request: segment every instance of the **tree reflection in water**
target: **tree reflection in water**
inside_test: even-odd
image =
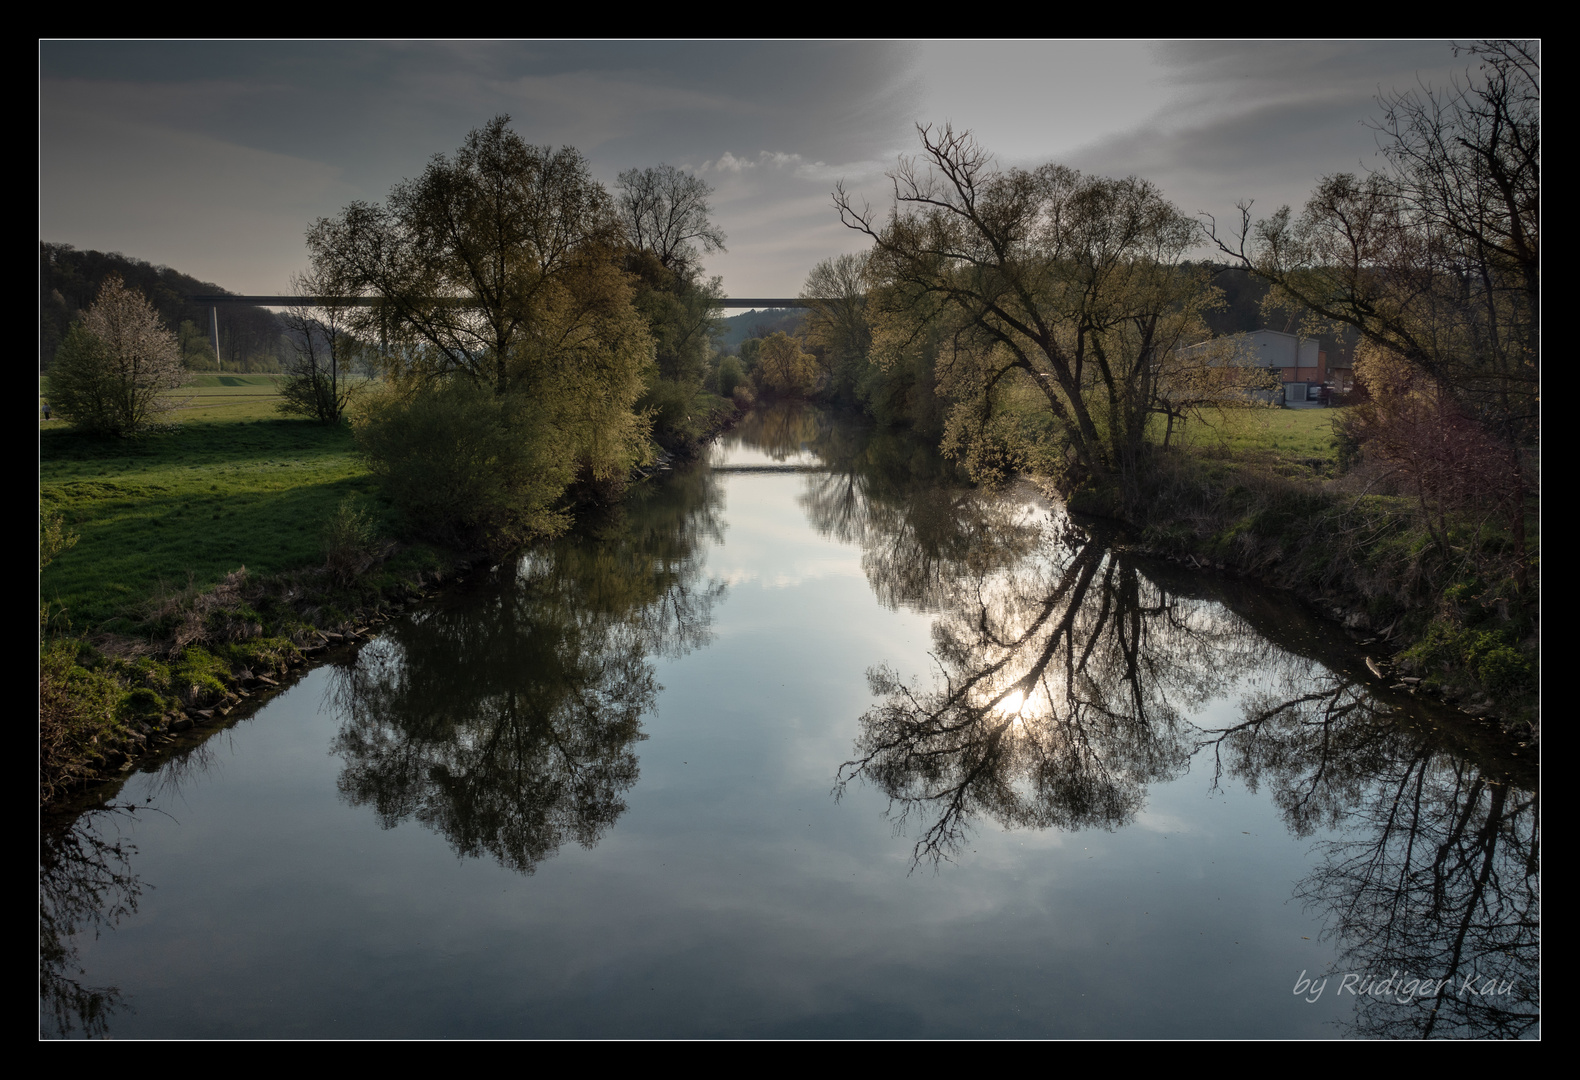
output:
[[[658,690],[651,656],[677,656],[707,641],[713,609],[725,587],[700,579],[701,543],[721,536],[719,491],[708,474],[699,470],[637,494],[602,527],[535,550],[495,570],[495,588],[439,606],[401,623],[339,674],[331,694],[342,723],[334,747],[346,762],[339,781],[342,796],[354,805],[371,805],[386,828],[411,817],[443,833],[462,855],[490,854],[505,866],[528,874],[570,840],[590,848],[615,823],[639,771],[634,748]]]
[[[123,1005],[121,990],[114,987],[85,986],[73,936],[115,927],[125,916],[135,913],[142,888],[129,863],[136,849],[117,831],[111,840],[105,831],[117,829],[118,822],[134,810],[107,804],[84,812],[66,826],[41,830],[40,852],[40,917],[39,928],[41,1032],[57,1038],[105,1036],[110,1017]]]
[[[883,791],[898,822],[917,825],[914,863],[949,859],[980,817],[1007,827],[1114,828],[1130,822],[1144,803],[1147,784],[1175,777],[1204,752],[1212,752],[1214,787],[1226,771],[1254,791],[1266,785],[1292,834],[1334,831],[1296,895],[1322,912],[1341,953],[1330,979],[1416,981],[1409,993],[1358,995],[1349,1033],[1375,1037],[1514,1037],[1534,1032],[1539,1021],[1539,872],[1535,778],[1492,744],[1467,757],[1445,727],[1402,722],[1401,703],[1420,713],[1421,703],[1383,692],[1343,672],[1359,659],[1341,646],[1312,647],[1322,632],[1272,612],[1255,594],[1210,596],[1211,583],[1143,568],[1054,513],[1037,529],[1018,502],[906,476],[905,455],[879,444],[842,445],[832,438],[811,444],[831,470],[808,478],[803,504],[818,529],[861,545],[869,582],[883,602],[934,611],[934,680],[925,688],[883,665],[868,671],[876,705],[861,717],[854,756],[836,772],[836,793],[858,778]],[[1208,700],[1237,696],[1240,721],[1221,730],[1196,724]],[[1442,988],[1433,996],[1421,990],[1424,979]]]

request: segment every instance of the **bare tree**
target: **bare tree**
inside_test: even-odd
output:
[[[956,400],[945,442],[981,478],[997,476],[1006,457],[1028,453],[1024,440],[998,423],[1008,397],[1040,398],[1077,468],[1064,481],[1073,488],[1083,473],[1104,485],[1134,480],[1146,448],[1146,428],[1158,400],[1163,362],[1173,348],[1203,329],[1199,311],[1214,297],[1204,274],[1179,265],[1198,236],[1198,229],[1145,180],[1086,177],[1063,166],[1000,170],[973,136],[948,127],[918,127],[924,153],[890,173],[894,202],[886,215],[854,201],[841,185],[833,197],[842,222],[873,240],[868,262],[876,362],[887,366],[930,335],[943,344],[937,371],[941,388]]]
[[[1539,299],[1540,84],[1539,45],[1534,42],[1482,42],[1463,49],[1481,64],[1445,89],[1422,88],[1381,97],[1382,118],[1373,125],[1389,167],[1362,177],[1344,173],[1323,178],[1298,218],[1286,207],[1253,224],[1249,203],[1242,204],[1235,236],[1212,234],[1231,262],[1263,277],[1286,299],[1330,323],[1353,326],[1376,355],[1396,358],[1409,368],[1411,394],[1443,398],[1443,416],[1463,417],[1485,428],[1477,488],[1495,490],[1516,556],[1515,580],[1524,588],[1531,572],[1525,537],[1527,452],[1539,439],[1540,343]],[[1398,428],[1403,421],[1386,413],[1405,398],[1374,395],[1384,413],[1376,431]],[[1431,487],[1436,481],[1416,473],[1411,480]]]
[[[634,247],[652,252],[667,269],[679,273],[695,268],[699,244],[704,254],[724,250],[725,235],[710,219],[711,207],[707,201],[713,190],[698,177],[665,164],[643,170],[631,169],[619,175],[619,212]]]
[[[1298,218],[1286,207],[1253,224],[1249,203],[1242,206],[1236,236],[1213,235],[1233,263],[1262,276],[1288,299],[1330,322],[1353,326],[1371,345],[1398,356],[1453,395],[1504,440],[1529,445],[1537,434],[1540,361],[1539,313],[1540,67],[1535,42],[1486,42],[1465,50],[1482,62],[1477,71],[1441,90],[1424,88],[1381,97],[1382,118],[1374,124],[1388,168],[1362,177],[1346,174],[1324,177]]]
[[[343,289],[321,271],[293,275],[292,288],[298,297],[318,300],[316,307],[291,307],[282,318],[288,343],[296,354],[281,390],[282,400],[279,407],[282,412],[306,415],[331,425],[339,422],[357,384],[349,379],[352,361],[361,348],[350,319],[354,311],[337,300]]]
[[[53,408],[63,417],[92,432],[126,438],[140,434],[174,404],[166,394],[180,385],[184,376],[177,336],[162,325],[153,306],[139,292],[127,288],[117,274],[106,279],[94,304],[69,331],[50,374],[50,395]]]

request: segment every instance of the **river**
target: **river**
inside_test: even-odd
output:
[[[1136,558],[1026,489],[992,494],[969,488],[925,447],[800,409],[753,414],[701,463],[638,489],[619,512],[479,574],[300,679],[252,713],[132,775],[71,823],[43,833],[40,1027],[45,1036],[140,1038],[850,1037],[1267,1038],[1539,1036],[1537,788],[1533,764],[1443,710],[1374,684],[1357,643],[1278,594]]]

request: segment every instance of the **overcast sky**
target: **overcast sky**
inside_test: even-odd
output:
[[[1373,119],[1379,92],[1446,83],[1468,65],[1445,41],[647,42],[44,42],[40,43],[40,238],[160,262],[238,293],[279,293],[305,262],[304,230],[357,198],[378,202],[437,153],[453,154],[468,131],[505,112],[530,143],[576,146],[611,190],[620,170],[664,162],[698,173],[714,188],[713,209],[729,248],[707,261],[732,296],[795,296],[816,261],[864,246],[831,210],[830,193],[837,180],[881,208],[890,200],[884,173],[917,147],[917,122],[971,129],[1004,167],[1056,161],[1093,173],[1150,178],[1181,210],[1231,215],[1238,199],[1255,198],[1258,211],[1301,204],[1319,176],[1377,165]]]

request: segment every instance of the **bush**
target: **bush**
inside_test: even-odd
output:
[[[745,375],[738,357],[732,356],[725,356],[720,360],[716,374],[718,394],[725,398],[732,398],[735,388],[743,382]]]
[[[323,541],[326,568],[339,584],[347,584],[376,561],[379,554],[376,527],[370,516],[359,508],[355,500],[349,497],[340,503],[324,528]]]
[[[80,642],[67,638],[57,638],[44,642],[40,660],[39,763],[40,803],[46,803],[66,788],[92,775],[97,762],[112,743],[119,727],[116,721],[123,688],[113,679],[87,670],[77,664]]]
[[[637,404],[637,408],[649,416],[652,423],[653,438],[661,445],[673,450],[695,438],[699,427],[693,422],[693,413],[699,409],[697,399],[702,395],[698,387],[657,377]]]
[[[1508,691],[1528,681],[1533,673],[1530,661],[1509,645],[1498,645],[1479,653],[1474,670],[1479,680],[1490,689],[1496,691]]]
[[[551,535],[564,530],[569,520],[555,505],[575,476],[576,459],[557,440],[542,405],[522,394],[499,395],[461,379],[455,379],[417,394],[389,390],[365,402],[355,426],[359,449],[412,532],[445,543],[476,543],[502,548],[536,535]]]
[[[172,404],[165,394],[181,384],[183,374],[177,337],[163,327],[153,306],[140,293],[125,287],[118,275],[106,279],[94,304],[70,330],[58,351],[50,371],[50,400],[56,412],[89,433],[127,438],[143,433]]]

